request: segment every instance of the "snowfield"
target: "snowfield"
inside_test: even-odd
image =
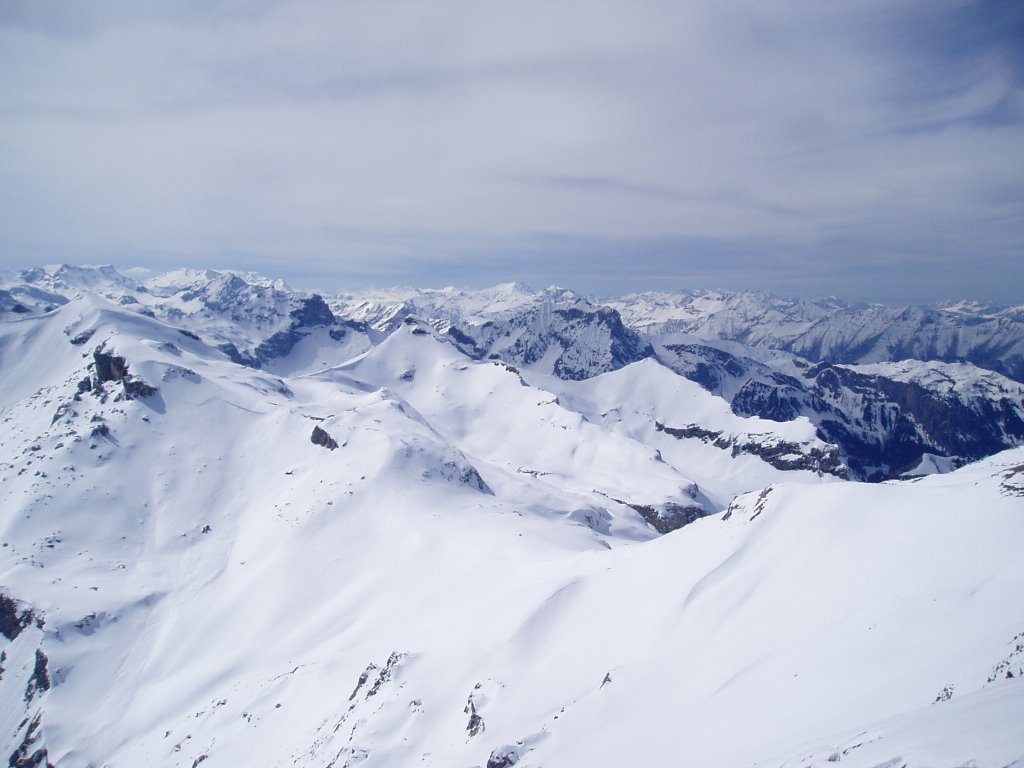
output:
[[[389,321],[327,319],[315,304],[268,280],[250,289],[193,271],[161,278],[132,306],[87,286],[54,307],[7,316],[0,324],[0,751],[12,766],[306,766],[320,768],[631,766],[939,768],[1024,766],[1024,448],[1013,448],[955,470],[935,455],[914,479],[870,484],[846,480],[808,418],[784,422],[737,415],[724,400],[648,358],[579,381],[472,355],[442,327],[399,312]],[[210,296],[210,279],[242,301],[273,307],[260,334],[288,333],[293,346],[260,368],[234,361],[222,345],[259,347],[254,324],[237,326],[182,302],[182,289]],[[898,369],[907,381],[925,381],[939,369],[906,363]],[[516,286],[503,286],[500,312],[531,300]],[[947,366],[950,389],[972,387],[971,371]],[[179,303],[171,315],[160,290]]]

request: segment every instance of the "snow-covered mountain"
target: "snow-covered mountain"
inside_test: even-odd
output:
[[[498,358],[517,366],[571,380],[582,380],[652,357],[730,401],[736,413],[784,422],[803,415],[816,425],[819,439],[839,446],[840,460],[855,477],[876,480],[917,472],[932,455],[948,459],[942,466],[957,466],[1024,442],[1024,386],[996,373],[964,363],[944,364],[941,359],[955,356],[947,346],[921,342],[922,327],[937,325],[935,320],[916,322],[925,310],[896,310],[884,307],[854,307],[835,299],[816,302],[782,300],[769,294],[705,292],[676,296],[645,294],[603,305],[555,287],[535,294],[517,283],[480,291],[398,289],[346,296],[334,310],[386,333],[407,316],[422,318],[460,343],[464,351],[477,358]],[[943,313],[942,325],[963,344],[973,343],[997,326],[1002,328],[998,348],[1007,352],[996,367],[1015,370],[1014,355],[1024,348],[1024,325],[1013,311],[963,303],[927,311]],[[793,350],[816,334],[837,331],[825,357],[845,359],[853,346],[835,341],[852,327],[862,337],[875,327],[886,338],[858,357],[892,362],[871,366],[870,373],[829,365],[811,366]],[[903,354],[928,360],[914,381],[906,378]],[[820,344],[806,355],[813,360],[822,359]],[[960,382],[955,388],[943,384],[952,378]],[[721,436],[705,434],[712,443]]]
[[[809,366],[806,359],[785,349],[828,326],[842,329],[853,311],[862,330],[869,315],[885,330],[889,352],[921,349],[918,327],[892,320],[907,313],[884,307],[855,307],[834,299],[814,302],[782,299],[761,293],[694,292],[680,295],[644,294],[605,304],[557,287],[535,292],[516,282],[480,291],[401,289],[332,295],[292,291],[282,282],[247,273],[183,269],[137,283],[109,268],[60,267],[36,268],[6,276],[2,289],[20,307],[6,316],[51,310],[75,296],[90,292],[193,333],[238,363],[280,374],[309,373],[344,362],[382,342],[409,318],[423,321],[474,359],[497,359],[524,370],[570,380],[585,380],[651,357],[729,401],[737,414],[784,422],[805,415],[815,426],[818,439],[838,447],[837,457],[817,466],[872,481],[960,465],[1024,442],[1024,388],[973,364],[943,364],[922,353],[931,373],[907,381],[900,360],[885,358],[896,365],[874,364],[869,375],[834,365]],[[1004,328],[1000,349],[1018,349],[1024,334],[1019,312],[961,301],[928,311],[942,312],[944,327],[958,323],[962,340],[995,322]],[[952,376],[968,384],[951,389],[941,383]],[[722,443],[730,438],[701,433],[705,441]]]
[[[803,415],[816,425],[819,438],[840,446],[843,459],[855,477],[875,481],[914,472],[925,456],[945,456],[954,467],[1024,442],[1024,385],[996,373],[967,364],[914,361],[891,362],[857,366],[811,364],[794,357],[776,354],[766,363],[707,344],[690,342],[655,344],[660,359],[673,370],[730,401],[734,412],[784,422]]]
[[[12,766],[415,766],[696,765],[717,766],[1005,766],[1024,760],[1024,559],[1024,447],[994,453],[1013,440],[1022,397],[1017,383],[971,366],[916,362],[850,366],[817,365],[724,342],[665,352],[679,337],[646,337],[618,322],[619,312],[563,291],[397,292],[371,300],[290,291],[284,284],[232,272],[182,271],[138,283],[107,272],[49,268],[1,284],[23,307],[0,319],[0,743]],[[870,484],[850,481],[849,449],[826,437],[825,405],[869,435],[888,422],[910,424],[932,439],[909,480]],[[751,381],[793,387],[791,419],[743,413]],[[982,433],[955,426],[964,403],[984,408],[973,419],[1001,437],[980,452],[995,454],[957,469],[967,454],[938,450]],[[674,371],[701,359],[708,365],[688,378]],[[907,416],[934,412],[934,426]]]
[[[1002,307],[974,302],[947,302],[931,306],[890,307],[881,305],[850,304],[837,299],[814,300],[786,299],[760,292],[689,291],[674,294],[662,293],[633,294],[607,303],[618,311],[629,326],[654,337],[682,332],[706,339],[724,339],[766,349],[786,351],[813,362],[840,364],[872,363],[910,359],[947,362],[964,362],[1001,373],[1018,381],[1024,381],[1024,306]]]
[[[80,295],[96,295],[147,316],[158,318],[198,336],[237,363],[282,373],[294,373],[319,369],[347,359],[369,347],[365,326],[335,317],[320,294],[291,290],[284,282],[249,273],[209,270],[184,269],[165,273],[141,283],[119,274],[110,267],[63,267],[37,268],[3,276],[0,286],[0,318],[49,311]],[[4,311],[3,291],[21,307]]]
[[[351,295],[338,299],[336,307],[339,315],[363,322],[382,332],[393,330],[404,318],[412,316],[426,320],[458,343],[463,350],[474,357],[501,360],[567,379],[581,380],[616,369],[653,355],[652,347],[636,333],[626,328],[617,312],[566,290],[553,287],[535,294],[516,282],[481,291],[439,290],[398,290]]]

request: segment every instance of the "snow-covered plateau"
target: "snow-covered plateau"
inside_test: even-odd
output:
[[[13,768],[302,766],[312,768],[533,768],[685,765],[712,768],[1002,768],[1024,764],[1024,397],[1013,359],[1024,343],[1019,311],[968,302],[905,311],[720,292],[649,294],[604,302],[555,288],[535,292],[515,283],[481,291],[395,289],[331,295],[301,292],[255,274],[181,269],[140,283],[111,269],[61,266],[0,275],[0,756]],[[937,312],[965,345],[989,322],[1000,329],[999,365],[925,345],[891,317]],[[853,311],[887,317],[886,340],[854,360],[801,348]]]

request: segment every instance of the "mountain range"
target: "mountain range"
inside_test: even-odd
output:
[[[60,266],[5,274],[0,281],[0,752],[11,766],[477,766],[481,768],[650,765],[906,768],[1024,765],[1024,559],[1024,403],[1022,310],[967,303],[901,309],[717,292],[639,295],[604,301],[556,288],[536,292],[514,283],[480,291],[404,289],[329,294],[292,290],[281,281],[229,271],[179,270],[138,282],[110,268]]]
[[[32,315],[62,305],[83,291],[195,333],[236,363],[289,376],[341,363],[375,346],[409,318],[419,320],[454,343],[460,351],[475,360],[500,360],[529,372],[580,381],[650,358],[729,401],[735,414],[786,422],[802,416],[810,420],[819,439],[835,447],[844,471],[852,478],[876,481],[958,466],[1024,442],[1024,306],[1006,308],[972,302],[901,308],[848,304],[836,299],[809,301],[781,299],[770,294],[697,291],[675,294],[641,294],[604,302],[555,287],[537,293],[515,282],[480,291],[404,289],[330,295],[289,290],[285,284],[255,275],[211,270],[178,270],[139,283],[110,269],[65,266],[10,273],[0,284],[0,316]]]

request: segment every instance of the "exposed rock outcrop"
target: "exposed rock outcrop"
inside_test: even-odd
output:
[[[509,768],[517,764],[521,756],[518,747],[514,746],[503,746],[492,751],[486,764],[486,768]]]
[[[848,471],[842,460],[838,446],[827,444],[823,447],[783,440],[771,435],[755,435],[727,436],[721,431],[708,430],[692,424],[679,428],[670,427],[655,421],[655,429],[678,439],[694,438],[723,450],[730,450],[732,456],[747,455],[757,456],[775,468],[783,470],[804,470],[846,478]]]
[[[707,510],[698,505],[683,505],[673,502],[668,502],[658,505],[646,505],[623,502],[638,512],[645,521],[658,532],[664,534],[677,530],[707,515]]]
[[[242,354],[231,344],[221,346],[223,351],[238,362],[257,367],[270,360],[287,356],[301,340],[317,327],[328,328],[329,336],[336,341],[342,341],[347,334],[348,324],[338,320],[320,295],[315,294],[301,300],[298,306],[289,313],[291,320],[288,327],[271,335],[257,346],[252,356]]]
[[[678,344],[659,348],[659,358],[672,369],[730,401],[733,412],[743,416],[755,416],[781,422],[805,416],[816,426],[819,439],[839,447],[838,457],[827,452],[819,457],[820,471],[843,476],[841,464],[852,478],[875,481],[898,477],[927,454],[951,458],[957,466],[1024,442],[1024,408],[1018,384],[991,372],[974,370],[973,374],[943,363],[921,363],[916,372],[906,370],[906,364],[890,363],[859,369],[825,363],[812,365],[798,359],[791,361],[799,376],[783,374],[757,361],[702,344]],[[693,434],[677,435],[700,438],[724,448],[759,453],[759,446],[718,445],[719,437]],[[773,463],[786,454],[773,456]],[[970,375],[972,384],[963,384]]]
[[[338,448],[338,444],[336,440],[330,436],[327,432],[317,425],[313,430],[310,439],[313,444],[318,445],[333,451]]]
[[[17,748],[10,756],[8,762],[9,768],[56,768],[49,760],[48,750],[38,744],[40,735],[41,715],[37,713],[30,723],[25,735]]]
[[[79,383],[78,389],[79,395],[90,388],[95,393],[103,393],[105,384],[109,382],[122,384],[122,392],[120,396],[127,400],[148,397],[154,395],[158,390],[137,377],[129,374],[129,366],[125,358],[106,351],[102,345],[93,352],[93,375],[91,379],[86,379]],[[90,382],[87,387],[83,388],[86,382]]]
[[[33,611],[27,607],[19,607],[18,602],[12,597],[0,591],[0,634],[12,641],[16,639],[24,629],[30,625],[36,617]]]
[[[653,528],[659,533],[664,534],[677,530],[709,514],[707,509],[696,500],[691,504],[682,504],[670,501],[658,504],[642,504],[609,497],[614,501],[629,507],[638,513]],[[696,497],[699,492],[696,485],[687,490],[687,494]]]

